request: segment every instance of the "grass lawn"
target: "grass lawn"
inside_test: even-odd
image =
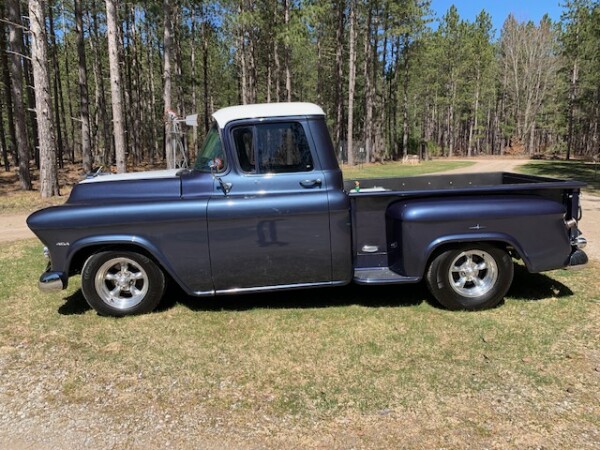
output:
[[[576,180],[588,183],[586,190],[593,193],[600,193],[600,164],[580,161],[532,161],[518,168],[520,172],[536,175]]]
[[[424,286],[349,287],[210,299],[189,298],[172,288],[163,307],[154,314],[118,319],[101,317],[89,309],[80,292],[79,278],[71,279],[69,290],[42,296],[35,285],[44,264],[39,243],[32,240],[0,246],[0,433],[8,433],[25,423],[45,423],[43,430],[58,430],[71,419],[90,439],[78,446],[122,448],[193,448],[201,446],[224,448],[598,448],[600,428],[600,267],[595,264],[580,272],[556,271],[532,276],[519,266],[505,304],[495,310],[473,313],[450,312],[430,306]]]
[[[416,165],[409,165],[398,162],[387,162],[384,164],[368,164],[360,166],[342,166],[344,178],[349,179],[374,178],[395,177],[400,177],[420,175],[431,173],[439,172],[471,166],[475,162],[439,160],[425,161]]]

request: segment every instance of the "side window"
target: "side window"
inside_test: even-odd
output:
[[[254,150],[253,135],[254,135],[252,127],[243,127],[234,129],[233,134],[233,138],[240,167],[244,172],[251,173],[256,173],[255,154]]]
[[[264,124],[248,127],[234,128],[233,137],[240,166],[243,171],[249,173],[272,173],[303,172],[312,171],[314,166],[307,139],[302,125],[296,122],[286,123]]]

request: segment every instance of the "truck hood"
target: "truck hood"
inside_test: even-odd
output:
[[[172,198],[181,198],[181,179],[178,173],[181,169],[152,171],[118,174],[101,174],[84,180],[75,185],[67,202],[68,204],[110,201],[134,201],[157,200]]]

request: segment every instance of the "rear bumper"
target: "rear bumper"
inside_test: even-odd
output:
[[[38,284],[39,289],[43,292],[49,292],[58,291],[62,290],[66,288],[66,284],[64,280],[66,280],[66,276],[63,272],[47,271],[41,275]]]

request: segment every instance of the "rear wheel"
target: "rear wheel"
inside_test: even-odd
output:
[[[434,258],[428,269],[426,279],[429,290],[439,303],[451,310],[478,310],[491,308],[499,304],[510,287],[513,278],[514,266],[510,255],[504,250],[484,243],[466,245],[452,248],[444,251]]]
[[[85,263],[82,273],[82,292],[89,305],[102,315],[121,316],[148,313],[155,309],[162,297],[165,287],[165,278],[161,269],[151,260],[143,255],[133,252],[106,251],[94,254]]]

